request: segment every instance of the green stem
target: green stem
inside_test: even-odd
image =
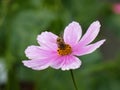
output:
[[[74,84],[75,90],[78,90],[77,85],[75,81],[74,75],[72,70],[70,70],[71,75],[73,83]]]

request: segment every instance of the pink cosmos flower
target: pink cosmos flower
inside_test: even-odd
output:
[[[40,46],[35,46],[33,45],[28,47],[25,51],[26,56],[31,60],[27,60],[23,61],[23,63],[26,67],[31,68],[35,70],[42,70],[48,68],[49,66],[55,69],[68,70],[72,69],[76,69],[80,67],[81,65],[81,60],[76,56],[80,56],[85,55],[91,53],[101,46],[105,41],[105,39],[99,41],[95,43],[91,44],[90,43],[95,39],[98,34],[100,30],[100,25],[99,21],[96,21],[92,23],[89,27],[87,31],[83,36],[81,39],[82,31],[81,26],[76,22],[74,21],[68,25],[65,29],[64,31],[63,38],[59,37],[56,35],[50,32],[46,32],[48,31],[42,32],[39,36],[38,34],[37,40]]]
[[[120,14],[120,3],[115,3],[117,4],[114,4],[112,8],[114,13],[119,14]]]

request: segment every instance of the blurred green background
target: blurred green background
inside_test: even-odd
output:
[[[90,24],[94,21],[99,20],[102,26],[99,34],[95,41],[105,38],[107,40],[104,45],[103,45],[93,53],[91,54],[80,57],[82,64],[81,68],[77,69],[73,71],[75,76],[75,77],[79,90],[120,90],[120,14],[115,13],[113,10],[113,5],[118,2],[114,0],[0,0],[0,90],[74,90],[74,88],[69,71],[65,71],[57,70],[50,68],[40,71],[35,71],[26,67],[24,67],[21,61],[27,59],[24,53],[24,51],[28,45],[38,45],[36,39],[37,35],[46,30],[54,33],[60,35],[63,31],[66,25],[73,21],[77,21],[81,24],[83,31],[83,35]]]

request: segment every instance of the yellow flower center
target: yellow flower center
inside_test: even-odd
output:
[[[60,56],[61,54],[61,56],[70,54],[72,51],[72,47],[71,49],[70,45],[67,44],[66,43],[64,48],[58,48],[57,51]]]
[[[58,47],[57,51],[60,56],[62,56],[70,54],[72,51],[72,49],[70,45],[64,43],[63,39],[59,37],[57,39],[57,43]]]

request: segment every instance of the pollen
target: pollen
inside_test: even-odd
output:
[[[72,49],[70,45],[66,44],[65,44],[64,48],[62,48],[58,47],[57,51],[60,56],[62,56],[70,54],[72,51]]]

